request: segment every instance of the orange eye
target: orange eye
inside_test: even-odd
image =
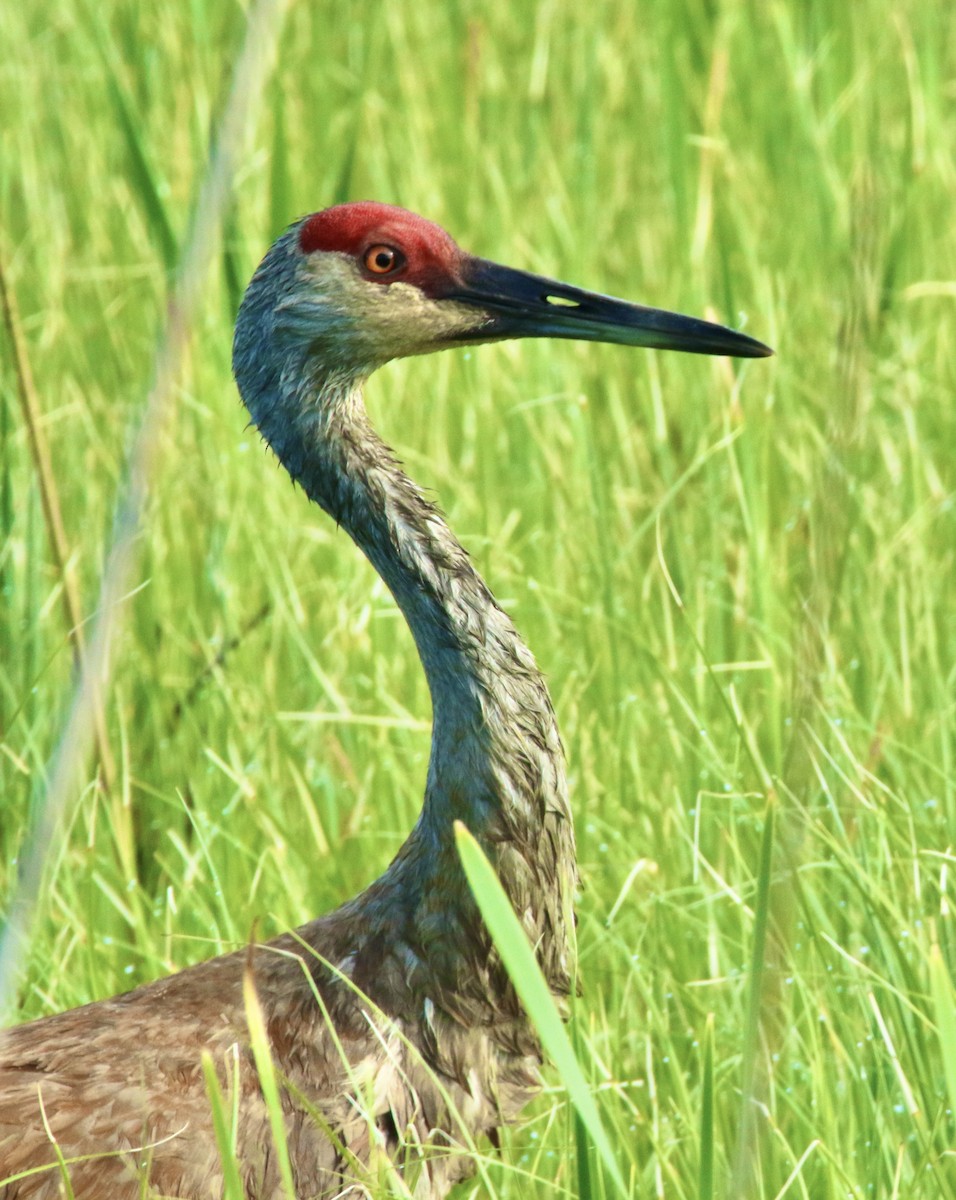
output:
[[[405,265],[405,259],[401,252],[392,246],[382,244],[372,246],[364,254],[364,266],[370,272],[377,275],[384,275],[394,273]]]

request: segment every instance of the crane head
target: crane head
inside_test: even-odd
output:
[[[578,339],[716,355],[760,357],[773,353],[765,345],[746,335],[710,322],[622,301],[481,259],[462,250],[442,227],[400,208],[371,201],[336,205],[298,221],[272,245],[248,288],[237,319],[233,359],[240,390],[256,418],[266,395],[285,381],[307,378],[344,382],[364,378],[388,360],[462,345],[523,337]]]
[[[300,259],[298,279],[320,325],[323,317],[354,356],[365,358],[372,369],[391,358],[427,352],[456,345],[521,337],[567,338],[716,355],[763,357],[773,352],[749,336],[703,320],[629,303],[481,259],[463,251],[442,227],[400,208],[369,201],[334,206],[305,218],[296,227],[295,250]]]

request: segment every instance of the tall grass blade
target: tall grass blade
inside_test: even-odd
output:
[[[754,911],[753,942],[750,961],[750,980],[742,1054],[741,1083],[741,1109],[734,1174],[733,1193],[742,1197],[754,1194],[760,1174],[759,1138],[757,1128],[758,1064],[761,1045],[762,1013],[766,968],[766,948],[769,919],[776,799],[771,794],[765,810],[764,827],[761,843]]]
[[[243,996],[251,1046],[270,1126],[276,1158],[286,1200],[296,1200],[296,1196],[279,1089],[263,1012],[256,992],[251,960],[246,967],[243,978]]]
[[[132,190],[140,198],[145,216],[166,271],[171,273],[175,270],[179,255],[178,241],[165,198],[168,189],[154,161],[144,133],[144,127],[126,87],[117,70],[118,56],[103,25],[98,11],[92,5],[86,5],[88,17],[100,57],[104,76],[114,112],[126,146]]]
[[[270,151],[269,190],[270,212],[270,238],[276,238],[293,218],[293,192],[289,160],[289,149],[286,125],[286,104],[284,87],[277,83],[271,90],[271,106],[273,133]]]
[[[576,1106],[572,1111],[575,1148],[575,1160],[578,1191],[578,1197],[592,1197],[594,1193],[594,1182],[592,1178],[590,1146],[587,1128]]]
[[[597,1181],[594,1177],[591,1144],[586,1126],[577,1108],[572,1106],[571,1115],[573,1126],[578,1197],[595,1197]],[[572,1014],[571,1028],[572,1048],[577,1058],[580,1046],[580,1039],[578,1035],[578,1026]]]
[[[0,307],[11,350],[22,414],[29,441],[35,474],[39,487],[48,540],[60,581],[68,637],[73,645],[76,664],[82,664],[85,648],[81,599],[70,547],[62,514],[62,505],[40,405],[20,321],[16,295],[8,278],[4,251],[0,247]],[[112,788],[116,772],[108,737],[101,696],[97,693],[93,698],[94,737],[104,786],[108,792]]]
[[[948,1102],[951,1113],[956,1114],[956,995],[938,943],[934,943],[930,949],[929,967],[932,1002],[942,1057]]]
[[[529,942],[490,863],[476,840],[461,822],[455,822],[456,843],[470,888],[517,993],[540,1037],[545,1052],[555,1065],[568,1090],[569,1097],[590,1137],[596,1151],[621,1195],[626,1196],[627,1190],[595,1102],[547,983],[541,971]]]
[[[213,1122],[214,1135],[223,1170],[224,1184],[223,1200],[246,1200],[236,1153],[236,1126],[234,1114],[229,1114],[212,1056],[204,1050],[202,1056],[202,1069]],[[238,1078],[233,1079],[234,1094],[238,1093]]]
[[[700,1155],[698,1185],[698,1200],[713,1200],[714,1192],[714,1148],[715,1142],[714,1119],[714,1014],[709,1012],[706,1022],[702,1053],[701,1117],[700,1122]]]

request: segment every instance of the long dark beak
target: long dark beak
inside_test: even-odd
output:
[[[467,258],[462,265],[459,283],[442,297],[480,307],[493,319],[475,334],[484,340],[492,338],[547,337],[595,341],[704,354],[743,357],[766,357],[774,351],[752,337],[704,320],[633,304],[476,258]]]

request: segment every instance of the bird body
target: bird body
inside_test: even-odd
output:
[[[261,1200],[284,1195],[268,1116],[250,1044],[243,980],[254,983],[280,1085],[290,1158],[298,1199],[364,1194],[380,1170],[400,1170],[418,1198],[441,1197],[473,1168],[462,1148],[514,1119],[537,1087],[541,1051],[466,886],[453,838],[454,821],[463,821],[488,852],[558,1001],[568,995],[574,976],[574,836],[562,749],[551,701],[534,659],[438,511],[407,476],[368,424],[361,384],[388,359],[479,341],[534,334],[672,346],[706,353],[764,354],[761,344],[717,326],[608,299],[472,258],[432,223],[390,206],[362,203],[328,209],[294,224],[272,247],[250,283],[237,320],[233,363],[239,390],[257,427],[296,482],[355,540],[387,584],[411,629],[430,688],[433,710],[432,744],[422,813],[386,872],[357,897],[291,934],[203,963],[116,998],[23,1025],[0,1035],[0,1181],[0,1200],[59,1196],[58,1152],[66,1161],[76,1200],[138,1198],[144,1178],[157,1195],[186,1199],[222,1195],[223,1177],[200,1060],[207,1051],[237,1116],[235,1139],[245,1196]]]
[[[516,1011],[482,1004],[480,1014],[491,1036],[474,1036],[477,1006],[465,999],[452,1019],[439,994],[436,1002],[416,987],[413,951],[396,943],[382,956],[383,928],[362,944],[349,935],[339,969],[359,987],[393,993],[388,1017],[371,1003],[356,1004],[348,984],[319,980],[309,945],[317,941],[325,952],[345,948],[345,933],[337,914],[255,950],[223,956],[123,995],[25,1026],[2,1047],[0,1157],[5,1178],[47,1163],[54,1167],[0,1188],[4,1198],[61,1196],[52,1137],[67,1161],[73,1194],[79,1198],[139,1196],[143,1177],[160,1196],[201,1197],[221,1195],[224,1180],[201,1069],[202,1052],[210,1054],[226,1093],[227,1112],[237,1103],[236,1137],[246,1196],[283,1196],[267,1113],[249,1046],[242,982],[250,963],[260,1005],[265,1012],[273,1060],[284,1086],[283,1108],[298,1197],[334,1196],[375,1177],[376,1154],[400,1156],[400,1144],[428,1146],[436,1130],[451,1129],[453,1137],[418,1164],[421,1195],[441,1195],[469,1169],[467,1159],[447,1152],[452,1144],[512,1119],[535,1090],[538,1052]],[[110,1155],[79,1161],[90,1152]],[[396,1004],[395,983],[405,995]]]

